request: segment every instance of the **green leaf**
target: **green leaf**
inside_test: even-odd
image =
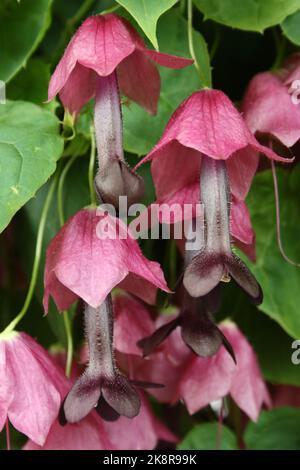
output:
[[[299,424],[300,420],[300,409],[284,407],[267,412],[267,411],[262,412],[257,423],[250,422],[247,427],[244,438],[248,449],[251,450],[300,450],[300,428]]]
[[[47,91],[50,78],[50,66],[38,59],[30,59],[27,63],[25,68],[20,71],[12,81],[8,84],[6,92],[8,99],[15,100],[23,100],[32,102],[40,105],[47,100]]]
[[[300,45],[300,11],[298,11],[288,17],[287,17],[281,25],[281,27],[285,36],[292,42],[297,45]]]
[[[152,43],[155,48],[158,49],[158,45],[156,33],[157,22],[161,15],[171,8],[179,0],[117,0],[117,2],[127,10],[135,19],[147,36]]]
[[[8,101],[5,105],[0,105],[0,226],[0,233],[7,226],[13,216],[36,192],[47,180],[55,170],[57,160],[63,151],[63,141],[58,132],[59,121],[52,113],[33,104],[20,101],[12,102]]]
[[[205,17],[226,25],[244,30],[262,32],[266,28],[279,24],[287,17],[300,8],[300,0],[211,0],[194,0],[194,3],[197,7],[204,15]]]
[[[279,323],[287,333],[296,338],[300,338],[300,317],[299,313],[300,291],[300,269],[291,265],[284,260],[279,251],[276,236],[276,221],[273,182],[271,171],[265,171],[257,175],[252,186],[250,194],[247,201],[249,206],[253,224],[256,232],[257,250],[257,263],[251,266],[252,271],[262,286],[264,293],[264,302],[259,308]],[[299,231],[295,221],[300,220],[299,194],[300,180],[300,168],[298,165],[291,173],[277,168],[279,188],[282,202],[281,207],[281,223],[283,244],[290,258],[300,261],[300,240]]]
[[[190,431],[188,433],[183,440],[177,447],[180,450],[216,450],[217,448],[220,450],[234,450],[238,449],[235,436],[231,430],[223,424],[222,426],[220,438],[220,445],[221,446],[217,447],[218,436],[218,432],[219,432],[217,423],[206,423],[204,424],[200,424],[196,426]]]
[[[146,113],[142,108],[132,102],[129,107],[123,106],[124,126],[124,143],[125,149],[129,152],[144,155],[156,144],[160,137],[168,120],[178,105],[192,93],[205,85],[210,86],[211,82],[211,73],[209,61],[209,57],[206,44],[200,33],[194,31],[194,44],[198,57],[202,59],[200,63],[202,74],[204,78],[202,83],[199,77],[198,73],[193,65],[181,70],[172,70],[160,67],[161,83],[161,92],[160,96],[157,116],[153,117]],[[187,33],[187,22],[175,11],[171,11],[159,20],[158,34],[160,50],[166,52],[187,57],[190,57],[189,51]]]
[[[52,0],[35,0],[9,1],[6,0],[0,10],[0,48],[1,52],[0,71],[0,80],[7,82],[19,71],[22,66],[25,66],[26,62],[40,42],[50,24],[50,11]]]

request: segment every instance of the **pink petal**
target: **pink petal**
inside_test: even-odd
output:
[[[126,354],[134,354],[139,356],[143,355],[141,349],[137,347],[137,342],[144,337],[150,335],[154,330],[154,324],[147,309],[145,308],[143,304],[130,296],[120,295],[114,297],[115,324],[114,329],[114,345],[117,350]]]
[[[233,197],[231,207],[231,223],[231,235],[243,243],[251,245],[254,239],[254,232],[251,223],[249,211],[244,201],[239,200]]]
[[[159,52],[145,48],[143,48],[143,53],[148,56],[151,60],[162,66],[173,69],[180,69],[190,65],[194,63],[193,59],[188,59],[164,53]]]
[[[288,90],[288,87],[284,85],[279,77],[270,72],[264,72],[256,75],[251,81],[247,89],[242,106],[244,117],[250,129],[254,134],[258,132],[264,134],[272,135],[282,142],[285,146],[290,147],[294,145],[300,137],[300,108],[292,102],[291,95]]]
[[[180,395],[183,399],[189,413],[192,414],[205,407],[211,402],[222,398],[228,394],[231,388],[236,371],[236,367],[232,359],[226,350],[222,347],[215,356],[208,358],[202,358],[195,356],[191,356],[190,363],[186,368],[184,376],[180,379]]]
[[[6,358],[8,367],[7,371],[8,379],[13,389],[13,398],[10,404],[8,412],[9,419],[15,428],[25,434],[37,444],[42,445],[45,441],[50,428],[58,413],[61,400],[60,394],[51,379],[52,374],[56,374],[54,364],[49,368],[50,362],[47,357],[47,353],[43,351],[41,347],[25,334],[21,333],[6,342]],[[46,368],[41,362],[41,354],[45,359]],[[36,349],[39,353],[35,358]]]
[[[226,325],[221,328],[223,332],[230,342],[236,354],[237,362],[236,372],[231,385],[230,394],[239,407],[254,421],[256,421],[259,415],[260,410],[265,402],[268,405],[270,405],[270,398],[265,384],[261,374],[255,354],[251,346],[245,336],[240,332],[236,326],[232,325]]]
[[[173,114],[166,127],[163,136],[151,152],[140,162],[138,166],[146,161],[165,156],[171,156],[174,152],[171,147],[174,141],[176,141],[185,147],[198,151],[200,155],[204,154],[212,158],[226,160],[231,157],[234,158],[235,153],[250,146],[254,150],[262,153],[269,158],[279,161],[287,162],[291,161],[281,157],[271,150],[259,144],[246,125],[242,117],[225,94],[219,90],[203,89],[194,93],[181,104]],[[169,160],[169,168],[173,165]],[[184,175],[186,178],[186,171]]]
[[[67,81],[63,87],[60,92],[60,98],[64,106],[71,114],[78,113],[85,104],[94,96],[96,87],[96,76],[95,72],[91,69],[82,66],[81,64],[77,63],[70,75]]]
[[[103,422],[107,434],[116,449],[121,450],[150,450],[156,447],[159,436],[157,433],[157,428],[154,424],[152,411],[144,397],[141,397],[141,409],[139,415],[132,419],[121,417],[115,423]]]
[[[102,421],[102,420],[93,414],[90,414],[89,416],[77,424],[68,424],[62,427],[56,420],[52,427],[43,446],[39,446],[31,440],[27,442],[23,448],[23,450],[115,450],[115,448],[106,434]]]
[[[231,191],[238,199],[243,200],[245,199],[247,195],[258,167],[259,159],[259,154],[250,147],[247,147],[235,153],[227,162],[227,166],[228,174],[230,181],[230,187]]]
[[[117,16],[112,14],[106,15],[98,15],[87,18],[79,28],[70,42],[64,54],[50,80],[48,98],[50,100],[65,86],[76,64],[76,63],[93,70],[100,76],[107,76],[113,72],[120,62],[133,52],[136,46],[135,41],[127,27],[124,20]]]
[[[160,76],[158,70],[144,54],[141,51],[137,50],[121,62],[118,67],[118,79],[121,91],[123,94],[143,107],[151,114],[156,114],[158,101],[160,93]]]
[[[132,273],[142,278],[156,287],[169,291],[159,264],[148,260],[143,256],[136,240],[132,238],[126,225],[119,219],[115,218],[100,211],[86,209],[80,211],[70,219],[52,241],[49,246],[47,252],[45,272],[45,293],[44,304],[47,309],[47,298],[50,293],[56,301],[61,299],[57,295],[62,285],[95,308],[100,305],[113,288],[126,278],[127,274]],[[65,308],[65,304],[57,303],[58,309]],[[105,234],[106,238],[102,238]]]
[[[7,417],[9,407],[11,402],[13,398],[13,389],[10,383],[7,371],[8,371],[8,365],[7,363],[5,341],[1,340],[0,343],[0,432],[1,432],[5,424]]]

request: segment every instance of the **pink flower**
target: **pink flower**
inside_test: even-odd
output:
[[[259,137],[269,136],[279,140],[285,147],[292,147],[300,138],[300,108],[292,101],[292,97],[288,88],[284,83],[283,78],[280,74],[276,75],[270,72],[264,72],[253,77],[249,84],[244,97],[242,105],[242,110],[246,121],[251,131]],[[291,74],[287,81],[291,82],[292,77]]]
[[[51,242],[47,250],[45,273],[44,280],[45,284],[44,305],[46,312],[48,308],[49,295],[52,296],[59,310],[67,309],[78,297],[82,298],[86,303],[96,308],[100,306],[112,289],[121,283],[125,289],[136,294],[147,302],[155,303],[156,287],[169,291],[159,264],[148,260],[143,256],[137,242],[132,237],[126,226],[119,220],[99,210],[97,214],[95,209],[83,209],[69,219],[64,226]],[[103,231],[107,231],[108,238],[102,238]]]
[[[127,97],[138,103],[152,113],[156,112],[160,89],[160,79],[159,74],[153,62],[171,68],[181,68],[191,64],[192,60],[173,56],[161,53],[148,49],[130,23],[123,18],[113,14],[88,17],[83,23],[73,37],[69,44],[50,81],[48,99],[52,99],[59,93],[64,106],[72,113],[78,113],[84,104],[92,98],[95,93],[97,77],[107,77],[116,71],[121,90]]]
[[[288,162],[288,160],[279,156],[270,149],[260,144],[249,130],[242,117],[225,94],[218,90],[204,89],[194,93],[179,106],[170,119],[160,140],[153,149],[138,165],[150,160],[152,161],[152,172],[157,187],[161,188],[156,195],[161,199],[182,188],[197,181],[201,164],[201,157],[206,156],[217,161],[224,160],[228,171],[231,193],[239,200],[244,200],[248,192],[253,177],[256,171],[260,152],[269,158],[277,161]]]
[[[226,350],[221,348],[215,356],[210,358],[199,358],[195,356],[190,358],[190,362],[186,366],[184,375],[180,379],[180,395],[183,399],[190,414],[194,413],[206,406],[211,402],[222,398],[229,394],[236,403],[252,420],[256,421],[259,415],[260,410],[263,405],[271,406],[270,398],[265,384],[261,375],[255,354],[251,346],[245,337],[234,324],[226,323],[220,327],[232,345],[235,352],[237,364],[232,361]]]
[[[0,334],[0,429],[1,431],[7,418],[17,430],[25,434],[37,445],[43,445],[47,437],[49,430],[58,414],[61,400],[59,390],[60,374],[58,369],[46,352],[39,344],[26,334],[14,332]]]
[[[259,143],[247,127],[241,116],[230,101],[222,92],[215,90],[202,90],[195,93],[181,104],[171,118],[160,141],[142,161],[152,160],[152,172],[157,190],[159,186],[158,198],[163,199],[187,187],[197,184],[200,172],[200,200],[203,206],[204,223],[201,231],[202,247],[186,267],[183,280],[184,286],[192,297],[205,296],[223,280],[228,281],[232,277],[239,286],[258,304],[262,301],[262,292],[256,280],[246,266],[231,250],[230,230],[231,200],[230,193],[235,197],[240,211],[244,207],[242,202],[247,193],[258,164],[259,152],[263,153],[271,159],[287,161]],[[253,242],[253,235],[249,226],[237,235],[243,241]],[[233,220],[242,219],[238,214]]]
[[[145,397],[141,396],[141,410],[139,415],[132,419],[121,417],[115,422],[107,422],[103,420],[94,411],[79,423],[68,423],[62,426],[56,418],[43,445],[30,440],[24,446],[23,450],[128,450],[151,449],[155,448],[159,440],[172,442],[176,442],[177,438],[155,417]],[[63,399],[69,388],[69,380],[65,377],[61,370],[61,377],[59,390]],[[78,375],[77,367],[73,367],[73,379]]]

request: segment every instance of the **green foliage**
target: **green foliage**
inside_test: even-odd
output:
[[[235,435],[229,428],[224,425],[223,424],[220,430],[217,423],[203,423],[205,424],[200,424],[191,429],[178,446],[177,448],[180,450],[236,450],[238,449]]]
[[[158,49],[158,44],[156,34],[156,30],[157,22],[160,16],[165,12],[171,8],[179,0],[117,0],[119,4],[129,11],[132,16],[133,16],[144,32],[150,40],[156,49]]]
[[[296,450],[300,448],[300,429],[299,425],[300,415],[300,409],[285,407],[262,412],[257,423],[249,423],[245,433],[245,440],[247,449],[254,450]]]
[[[261,32],[268,27],[279,24],[289,15],[290,15],[300,8],[300,0],[235,0],[193,0],[197,8],[203,13],[205,17],[232,27],[244,30]]]
[[[58,119],[51,113],[31,103],[19,101],[6,103],[0,106],[0,176],[1,180],[0,193],[0,233],[7,225],[13,216],[36,192],[47,180],[55,170],[57,160],[61,155],[63,147],[63,141],[58,132]]]
[[[283,33],[290,41],[299,46],[300,44],[300,11],[296,11],[293,15],[291,15],[285,19],[281,25]]]
[[[257,248],[257,262],[251,268],[264,290],[264,301],[260,309],[279,323],[287,333],[296,338],[300,338],[300,319],[298,307],[300,276],[300,269],[287,263],[280,254],[278,247],[276,233],[276,221],[274,192],[271,171],[266,171],[257,175],[251,189],[248,202],[253,224],[256,232]],[[300,168],[296,167],[292,173],[285,170],[278,170],[279,191],[283,202],[281,209],[281,219],[283,244],[289,257],[296,260],[300,260],[300,240],[295,223],[300,218],[300,210],[298,200],[300,180]]]
[[[1,52],[0,71],[0,80],[7,82],[19,71],[21,67],[26,65],[27,60],[39,44],[50,24],[50,8],[53,0],[24,0],[20,1],[5,1],[0,10],[0,48]]]

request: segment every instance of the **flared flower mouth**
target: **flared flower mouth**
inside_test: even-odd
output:
[[[202,297],[206,295],[222,281],[229,282],[232,277],[241,288],[253,299],[254,303],[258,304],[262,302],[262,291],[258,283],[255,278],[240,258],[232,252],[230,232],[230,203],[231,203],[229,182],[227,174],[227,170],[225,162],[221,160],[215,160],[208,157],[203,157],[200,180],[200,196],[204,211],[203,246],[186,267],[183,279],[183,283],[186,289],[192,297]]]

